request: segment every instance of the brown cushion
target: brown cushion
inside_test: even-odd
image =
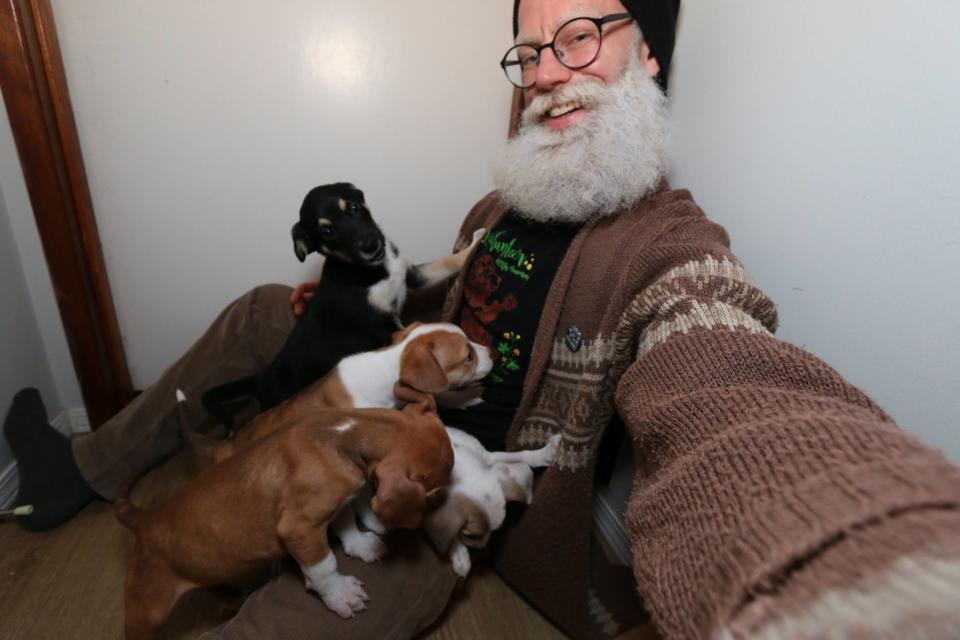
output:
[[[379,562],[371,564],[348,557],[335,545],[339,573],[356,576],[363,583],[370,598],[366,610],[359,613],[352,619],[344,619],[331,612],[313,592],[307,591],[295,563],[288,563],[280,574],[248,597],[234,618],[217,628],[202,635],[201,639],[249,640],[330,638],[368,640],[372,638],[397,640],[410,638],[434,622],[444,610],[451,597],[457,578],[447,560],[439,556],[418,532],[394,531],[386,539],[388,553]]]

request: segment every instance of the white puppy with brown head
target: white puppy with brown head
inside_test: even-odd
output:
[[[474,437],[461,430],[446,427],[454,452],[454,465],[444,503],[426,515],[422,525],[437,550],[449,556],[454,570],[460,576],[465,578],[470,570],[471,562],[468,548],[482,548],[487,544],[490,534],[503,524],[508,500],[531,504],[533,493],[533,468],[549,466],[553,460],[560,440],[560,434],[553,435],[541,449],[506,452],[490,452]]]

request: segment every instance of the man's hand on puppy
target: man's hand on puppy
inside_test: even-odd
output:
[[[315,291],[319,285],[319,281],[309,281],[301,284],[294,289],[290,296],[289,301],[295,316],[299,317],[303,315],[310,300],[313,296]]]

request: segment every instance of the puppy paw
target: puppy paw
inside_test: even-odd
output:
[[[455,544],[450,553],[450,560],[454,571],[460,578],[466,578],[471,568],[471,561],[468,549],[463,544]]]
[[[532,453],[536,454],[531,459],[530,466],[535,467],[545,467],[550,465],[553,461],[557,453],[561,439],[561,434],[558,433],[551,436],[546,445]]]
[[[371,532],[358,532],[341,540],[344,551],[348,556],[358,558],[368,563],[376,562],[386,553],[386,546],[382,539],[375,533]]]
[[[475,245],[480,242],[486,233],[486,228],[478,228],[474,233],[472,237],[471,243],[471,247]]]
[[[374,512],[370,508],[360,511],[360,519],[364,526],[372,532],[379,535],[383,535],[387,533],[387,529],[379,520]]]
[[[363,588],[363,583],[354,577],[341,574],[333,574],[325,579],[318,585],[307,585],[319,595],[326,606],[342,618],[353,618],[357,612],[364,610],[369,597]]]

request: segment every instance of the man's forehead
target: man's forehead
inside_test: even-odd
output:
[[[523,0],[520,4],[519,19],[518,24],[519,28],[515,43],[520,44],[532,44],[541,42],[543,36],[555,33],[560,26],[567,21],[579,17],[600,17],[603,11],[602,7],[605,3],[599,1],[591,2],[579,2],[567,8],[558,11],[557,15],[551,16],[547,25],[548,32],[544,34],[540,33],[541,24],[524,24],[525,9],[537,4],[548,7],[561,3],[539,0]],[[541,10],[538,15],[545,13]]]

